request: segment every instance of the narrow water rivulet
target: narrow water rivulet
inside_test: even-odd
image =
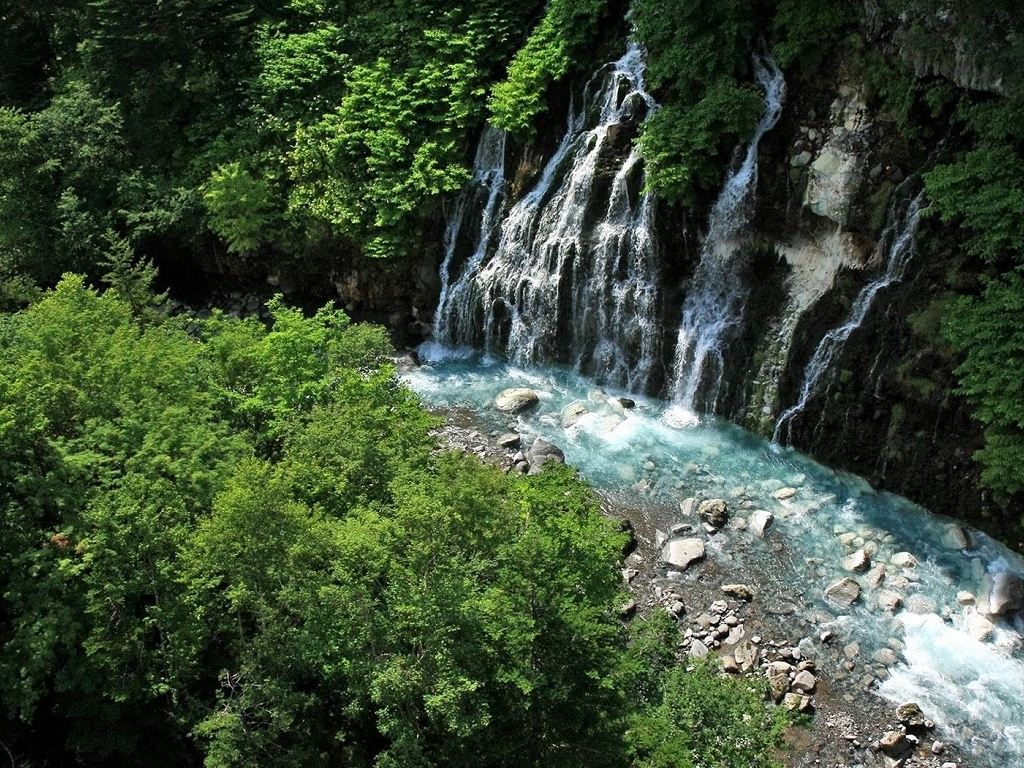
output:
[[[404,379],[432,407],[469,409],[498,430],[507,430],[509,418],[492,409],[494,397],[507,386],[529,386],[539,394],[540,405],[516,420],[527,441],[537,435],[562,447],[568,460],[601,492],[634,498],[636,505],[675,506],[686,497],[727,499],[734,521],[763,508],[776,517],[764,540],[734,525],[708,537],[709,558],[721,557],[762,577],[755,585],[764,604],[790,603],[808,655],[821,659],[841,653],[835,665],[852,657],[878,680],[877,692],[897,703],[914,699],[953,738],[976,755],[971,764],[993,768],[1012,765],[1024,751],[1024,667],[1020,627],[1003,618],[995,620],[986,640],[975,639],[994,576],[1003,570],[1024,575],[1024,560],[984,535],[970,530],[967,548],[959,524],[937,517],[901,498],[872,490],[862,479],[829,470],[796,451],[782,450],[734,426],[707,421],[679,428],[671,417],[672,405],[632,395],[637,407],[624,410],[614,394],[563,368],[514,368],[504,364],[464,360],[411,369]],[[843,608],[824,599],[825,588],[846,576],[858,582],[864,593],[850,608]],[[852,573],[844,568],[844,559],[860,549],[869,555],[872,571]],[[818,640],[825,629],[837,636],[827,647]]]

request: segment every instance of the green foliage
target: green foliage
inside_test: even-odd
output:
[[[719,676],[714,660],[697,664],[691,671],[676,666],[666,674],[661,687],[661,699],[635,719],[628,733],[634,766],[646,768],[697,768],[701,766],[743,766],[747,768],[777,768],[782,763],[773,756],[773,750],[780,746],[782,729],[792,721],[785,710],[765,708],[766,689],[763,682]]]
[[[773,40],[772,51],[777,64],[785,70],[798,63],[806,73],[815,71],[824,57],[828,54],[847,31],[856,27],[862,12],[861,3],[850,0],[779,0],[771,23]]]
[[[964,361],[956,370],[962,391],[975,408],[974,414],[986,427],[986,445],[975,457],[984,465],[982,481],[1002,496],[1024,491],[1024,463],[1020,463],[1024,452],[1024,334],[1019,319],[1024,311],[1024,281],[1019,274],[1011,273],[1000,278],[988,281],[983,294],[977,298],[963,297],[953,305],[945,329],[947,337],[964,356]]]
[[[432,205],[442,193],[458,190],[468,177],[461,150],[462,127],[478,117],[484,92],[475,63],[478,41],[439,34],[429,36],[434,48],[433,56],[416,68],[398,70],[384,58],[370,65],[354,67],[347,80],[349,90],[339,107],[315,124],[297,131],[291,171],[296,181],[290,204],[293,211],[300,210],[337,228],[340,232],[365,238],[367,253],[378,257],[399,255],[405,234],[417,215]]]
[[[531,33],[525,45],[517,51],[509,66],[507,78],[494,86],[488,105],[492,124],[523,139],[532,138],[535,132],[534,120],[546,107],[545,95],[548,87],[565,76],[573,66],[573,62],[584,53],[595,35],[599,22],[607,10],[607,0],[550,0],[543,17]]]
[[[754,12],[749,0],[666,4],[653,0],[634,2],[631,18],[639,38],[648,49],[647,79],[666,105],[646,121],[639,145],[647,164],[648,184],[666,199],[692,206],[699,195],[714,186],[721,178],[721,159],[726,151],[752,132],[762,103],[754,88],[740,84],[749,72],[749,42],[754,32]]]
[[[730,78],[723,77],[710,87],[698,102],[688,107],[678,104],[665,106],[646,121],[640,143],[647,165],[647,183],[666,199],[686,205],[695,205],[697,191],[711,189],[721,178],[719,159],[723,136],[742,136],[748,133],[762,106],[761,96],[752,88],[741,86]]]
[[[208,214],[208,227],[223,239],[229,252],[244,253],[255,250],[261,243],[270,241],[274,234],[274,229],[281,217],[273,188],[266,180],[255,177],[238,162],[231,162],[216,169],[203,189],[203,201]]]

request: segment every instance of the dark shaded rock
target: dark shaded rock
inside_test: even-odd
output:
[[[564,463],[564,454],[562,450],[556,446],[546,441],[541,438],[537,438],[530,447],[526,455],[527,460],[530,466],[529,472],[533,474],[539,471],[546,462],[553,461],[559,463]]]
[[[721,528],[725,524],[728,519],[728,509],[725,500],[721,499],[709,499],[702,502],[698,508],[698,515],[709,524],[717,528]]]

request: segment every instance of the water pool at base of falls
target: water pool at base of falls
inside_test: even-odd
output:
[[[808,633],[802,644],[818,645],[820,632],[831,630],[846,652],[852,648],[878,681],[876,692],[896,703],[915,701],[953,739],[974,754],[970,764],[992,768],[1024,764],[1024,619],[995,618],[987,641],[973,639],[967,622],[978,634],[975,601],[984,613],[993,575],[1003,570],[1024,575],[1024,560],[980,532],[967,531],[970,547],[962,549],[964,530],[953,520],[936,516],[902,498],[874,490],[861,478],[827,469],[799,452],[781,449],[730,424],[700,417],[657,400],[602,388],[562,367],[520,368],[427,344],[420,349],[423,366],[405,369],[400,375],[429,408],[470,410],[481,425],[504,433],[513,421],[526,442],[539,436],[563,448],[566,458],[599,492],[631,498],[636,505],[678,509],[685,498],[723,498],[728,504],[732,521],[721,532],[709,535],[709,557],[724,556],[746,563],[749,573],[762,574],[762,583],[754,584],[761,599],[774,600],[784,593]],[[531,387],[539,397],[538,406],[513,418],[495,410],[494,397],[508,387]],[[863,588],[860,599],[847,609],[825,600],[825,589],[842,578],[851,578]],[[770,512],[775,520],[762,539],[739,523],[760,509]],[[870,570],[850,573],[842,561],[861,549],[870,557]],[[892,612],[879,604],[895,597],[902,606]],[[811,653],[825,653],[820,646],[806,649]],[[687,522],[680,509],[676,522]]]

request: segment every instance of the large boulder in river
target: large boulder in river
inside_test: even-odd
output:
[[[709,499],[702,502],[698,508],[698,515],[710,525],[720,529],[726,522],[728,518],[728,511],[726,502],[722,499]]]
[[[765,510],[755,510],[751,516],[750,523],[750,527],[759,537],[763,537],[768,529],[772,524],[774,520],[774,516],[769,512]]]
[[[989,599],[989,614],[998,616],[1008,615],[1024,608],[1024,579],[1014,574],[1004,572],[995,575]]]
[[[553,461],[559,463],[564,463],[564,454],[562,450],[556,446],[546,441],[541,438],[537,438],[530,447],[526,454],[526,458],[530,466],[529,474],[534,474],[539,471],[546,462]]]
[[[506,389],[499,393],[495,398],[494,404],[498,410],[511,415],[517,414],[537,405],[539,401],[539,397],[533,389],[519,387]]]
[[[688,568],[692,563],[702,561],[705,556],[705,549],[703,540],[698,538],[686,538],[682,539],[671,539],[664,547],[662,553],[662,560],[667,563],[681,570]]]
[[[829,586],[825,591],[825,598],[837,605],[844,607],[849,607],[859,599],[861,594],[861,587],[857,582],[849,578],[844,578]]]

